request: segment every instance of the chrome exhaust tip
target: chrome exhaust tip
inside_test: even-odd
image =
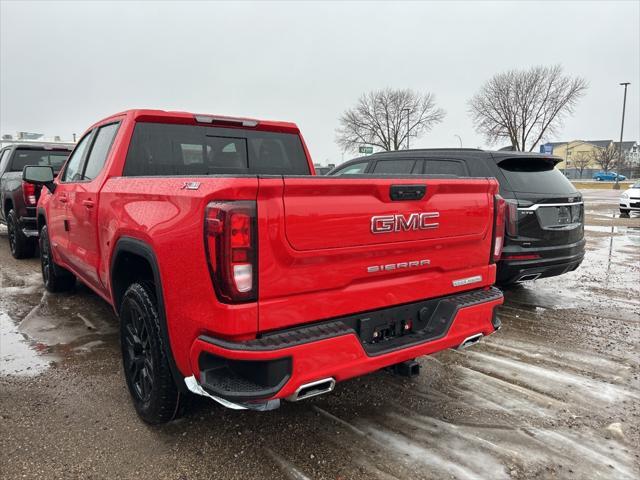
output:
[[[480,333],[477,333],[479,334],[476,334],[466,338],[457,348],[457,350],[461,350],[467,348],[476,344],[479,343],[484,334]]]
[[[541,276],[541,273],[537,273],[539,274],[526,274],[520,277],[517,281],[533,281],[537,279]]]
[[[336,382],[334,378],[330,377],[324,379],[311,382],[302,385],[290,396],[285,399],[294,402],[331,392],[335,387]]]

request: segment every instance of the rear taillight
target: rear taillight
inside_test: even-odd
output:
[[[506,209],[506,201],[499,195],[495,195],[494,200],[494,230],[493,243],[491,260],[493,264],[499,260],[504,246],[505,229]]]
[[[518,221],[519,217],[518,208],[518,204],[516,200],[505,200],[506,218],[506,233],[511,237],[517,237],[518,233]]]
[[[256,204],[252,201],[237,201],[235,202],[212,202],[207,205],[205,217],[205,244],[213,285],[220,300],[225,303],[239,303],[255,301],[257,297],[257,270],[256,265],[257,259],[256,236]]]
[[[22,185],[23,198],[26,206],[36,206],[37,201],[36,196],[36,188],[34,184],[25,182],[23,180]]]

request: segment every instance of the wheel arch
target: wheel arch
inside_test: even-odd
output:
[[[36,223],[38,231],[39,232],[42,228],[42,227],[46,225],[46,216],[44,208],[38,206],[37,211]]]
[[[118,239],[112,253],[110,268],[110,284],[114,310],[119,314],[119,305],[128,286],[134,281],[147,279],[152,281],[157,303],[162,345],[167,357],[172,375],[177,386],[182,391],[186,391],[183,376],[176,365],[171,346],[167,323],[159,264],[153,248],[147,243],[139,239],[125,236]]]

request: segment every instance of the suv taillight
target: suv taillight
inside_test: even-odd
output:
[[[491,259],[492,263],[497,262],[501,256],[504,244],[506,211],[506,201],[499,195],[495,195],[494,200],[494,222],[492,252]]]
[[[505,200],[506,210],[506,233],[511,237],[517,237],[518,233],[518,221],[519,217],[518,208],[518,204],[516,200]]]
[[[205,216],[205,246],[213,284],[219,299],[225,303],[241,303],[255,301],[257,297],[256,203],[252,201],[231,201],[229,202],[212,202],[207,205]]]
[[[36,196],[36,188],[34,184],[25,182],[23,180],[22,185],[23,198],[26,206],[36,206],[37,201]]]

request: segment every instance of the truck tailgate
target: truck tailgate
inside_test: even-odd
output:
[[[264,331],[440,296],[493,283],[496,268],[489,264],[493,219],[493,198],[497,191],[497,182],[486,179],[469,179],[300,177],[260,178],[258,195],[259,241],[259,330]],[[452,281],[476,276],[482,279],[465,286],[454,287]],[[419,189],[426,190],[420,199],[391,199],[408,195]]]

